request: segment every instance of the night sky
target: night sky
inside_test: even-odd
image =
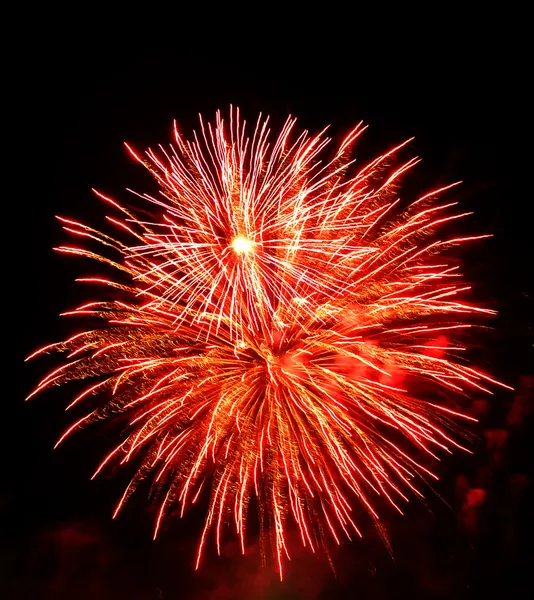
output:
[[[280,599],[500,598],[528,583],[527,508],[532,498],[531,453],[533,430],[533,266],[532,223],[526,217],[533,189],[515,161],[517,132],[527,125],[521,104],[520,69],[511,69],[515,51],[496,47],[489,32],[474,39],[449,32],[445,37],[429,38],[404,50],[392,46],[383,56],[373,47],[352,47],[336,53],[306,58],[295,49],[282,60],[263,53],[224,51],[199,56],[145,43],[141,35],[121,44],[97,35],[40,37],[25,66],[20,101],[25,123],[19,166],[25,163],[12,204],[17,217],[3,226],[20,232],[8,258],[20,263],[6,319],[16,321],[15,345],[16,393],[3,393],[4,464],[0,487],[1,530],[0,597],[10,600],[69,600]],[[404,517],[387,510],[383,519],[391,538],[393,558],[372,529],[361,542],[345,543],[334,554],[335,576],[325,560],[297,551],[280,585],[274,563],[261,567],[257,541],[251,538],[245,559],[240,556],[235,539],[227,538],[221,559],[210,550],[199,573],[192,569],[203,509],[171,522],[157,542],[152,542],[153,511],[146,502],[147,490],[139,490],[116,521],[110,516],[128,474],[88,481],[95,467],[112,442],[113,429],[93,425],[53,452],[52,446],[71,420],[63,411],[75,388],[55,388],[25,404],[23,399],[55,362],[53,357],[24,364],[23,359],[36,348],[61,339],[79,325],[57,315],[83,301],[87,292],[73,279],[97,271],[89,262],[55,254],[51,248],[69,241],[53,215],[72,217],[99,226],[104,208],[90,192],[91,187],[124,201],[129,187],[141,192],[155,192],[151,178],[126,154],[124,140],[139,150],[170,141],[172,119],[177,119],[186,133],[196,126],[199,111],[208,119],[231,104],[239,106],[251,120],[261,111],[280,123],[290,113],[298,117],[300,126],[316,132],[329,123],[335,140],[361,120],[370,125],[355,154],[364,160],[413,135],[408,151],[424,160],[405,180],[406,195],[460,179],[464,182],[454,198],[474,213],[462,226],[474,234],[493,233],[494,237],[463,251],[464,271],[474,284],[474,298],[500,313],[474,341],[472,358],[517,391],[496,390],[494,397],[473,397],[471,412],[479,417],[472,455],[462,454],[443,460],[435,495],[428,492],[426,505],[412,501]],[[518,177],[525,183],[517,194]]]

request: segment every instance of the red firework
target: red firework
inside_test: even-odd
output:
[[[147,218],[97,192],[121,216],[108,218],[120,234],[108,235],[73,220],[60,218],[66,230],[87,242],[100,244],[102,252],[80,247],[59,247],[60,252],[88,257],[114,267],[114,279],[82,279],[118,290],[110,301],[90,302],[67,314],[101,318],[103,325],[36,351],[32,356],[52,350],[67,353],[67,361],[43,379],[31,396],[50,386],[84,378],[91,382],[70,404],[69,408],[98,393],[99,406],[70,427],[57,443],[85,424],[119,414],[127,415],[129,424],[120,442],[100,464],[95,475],[111,462],[124,464],[135,458],[139,464],[116,509],[115,515],[142,479],[151,474],[159,507],[154,536],[172,505],[180,505],[182,514],[204,492],[209,495],[209,506],[199,546],[197,568],[210,528],[219,547],[223,526],[236,530],[244,552],[247,511],[252,497],[256,497],[262,529],[271,539],[280,570],[287,551],[285,536],[290,521],[296,525],[303,544],[314,551],[331,537],[338,544],[343,536],[361,535],[352,508],[357,502],[378,521],[374,500],[379,494],[398,510],[410,493],[421,494],[416,481],[436,477],[425,465],[440,452],[462,447],[453,437],[455,419],[472,419],[455,408],[457,399],[473,390],[488,392],[488,384],[503,385],[461,361],[463,346],[450,342],[471,325],[468,318],[493,312],[466,303],[458,267],[442,253],[449,247],[486,236],[451,238],[437,236],[444,224],[467,215],[450,213],[456,203],[436,199],[455,184],[431,192],[406,205],[397,196],[399,178],[419,161],[395,163],[395,155],[407,141],[356,170],[349,148],[365,129],[359,124],[344,140],[330,161],[319,161],[330,141],[325,135],[294,134],[295,119],[289,118],[276,138],[271,136],[267,120],[259,117],[250,134],[238,111],[231,109],[227,124],[218,112],[215,124],[201,123],[201,131],[188,141],[175,129],[175,145],[140,157],[129,149],[134,158],[147,167],[159,184],[158,196],[140,196],[155,217]]]

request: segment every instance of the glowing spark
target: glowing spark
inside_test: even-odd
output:
[[[248,254],[253,251],[254,243],[250,240],[245,237],[240,235],[234,238],[231,245],[234,250],[236,254]]]

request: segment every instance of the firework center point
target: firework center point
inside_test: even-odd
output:
[[[243,254],[247,255],[252,251],[254,246],[254,242],[250,240],[246,237],[242,235],[238,235],[232,241],[231,245],[236,254],[240,255]]]

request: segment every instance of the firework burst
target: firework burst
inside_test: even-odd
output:
[[[441,452],[462,447],[454,437],[454,423],[463,416],[453,399],[498,383],[459,359],[464,347],[455,342],[475,317],[493,312],[467,303],[458,267],[441,253],[445,248],[485,236],[450,239],[437,233],[446,223],[465,215],[453,213],[455,203],[437,199],[453,185],[431,192],[406,205],[397,197],[399,178],[419,161],[398,162],[394,157],[404,143],[358,169],[350,158],[351,146],[364,130],[360,123],[345,139],[329,161],[321,160],[330,141],[324,134],[295,133],[295,119],[288,119],[277,137],[271,135],[267,120],[260,117],[250,130],[233,108],[226,123],[219,113],[213,125],[200,121],[200,132],[187,141],[175,128],[175,145],[139,156],[129,149],[159,182],[158,196],[141,196],[142,212],[127,208],[97,192],[118,216],[106,217],[119,234],[106,234],[70,219],[60,218],[65,229],[85,242],[82,246],[57,248],[60,252],[88,257],[113,267],[116,277],[81,280],[113,289],[110,300],[90,302],[66,314],[104,320],[104,324],[35,352],[66,352],[68,361],[44,378],[32,395],[70,380],[89,380],[88,386],[71,402],[68,409],[97,394],[98,407],[73,424],[58,441],[90,422],[125,414],[130,422],[119,443],[99,466],[95,475],[108,465],[136,461],[137,468],[114,513],[149,474],[159,505],[155,536],[167,514],[179,506],[182,513],[204,493],[210,500],[196,562],[198,566],[210,529],[219,548],[224,527],[236,531],[244,552],[247,511],[255,497],[263,533],[270,539],[282,574],[288,527],[296,526],[303,544],[312,549],[360,535],[354,507],[360,505],[377,521],[377,494],[398,510],[411,494],[422,495],[417,481],[435,478],[428,465]]]

